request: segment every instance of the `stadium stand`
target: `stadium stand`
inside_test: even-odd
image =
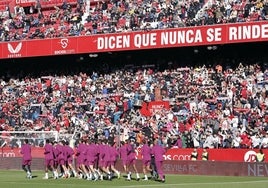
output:
[[[9,75],[3,76],[0,87],[1,95],[1,107],[0,130],[55,130],[72,134],[79,130],[86,134],[110,134],[110,131],[120,131],[117,125],[123,126],[125,131],[121,139],[140,136],[160,137],[172,147],[174,143],[170,141],[179,138],[184,138],[183,147],[234,148],[268,148],[268,136],[267,85],[267,67],[261,67],[257,62],[247,65],[240,64],[236,67],[207,66],[189,67],[173,67],[169,69],[160,70],[154,66],[125,69],[118,69],[106,74],[93,73],[89,76],[84,72],[76,72],[76,74],[55,74],[43,73],[36,77],[31,75],[25,75],[15,78]],[[89,35],[103,33],[130,32],[144,30],[219,24],[267,20],[268,6],[267,0],[261,1],[204,1],[149,1],[132,0],[124,1],[97,1],[90,5],[82,1],[67,0],[63,1],[59,0],[41,1],[25,6],[6,1],[0,1],[1,13],[0,41],[8,41],[52,38],[59,37]],[[142,103],[148,104],[154,101],[168,101],[171,105],[170,110],[158,110],[155,115],[149,117],[141,113]]]
[[[88,3],[86,1],[64,0],[54,0],[50,1],[40,0],[26,6],[22,4],[14,4],[14,2],[0,1],[1,13],[1,26],[0,35],[1,41],[10,41],[26,39],[47,38],[70,36],[88,35],[102,33],[128,32],[135,31],[157,29],[174,28],[203,25],[222,24],[230,23],[259,21],[267,19],[268,5],[266,0],[250,1],[246,0],[240,1],[215,1],[211,0],[205,1],[183,0],[177,1],[172,0],[168,1],[158,1],[154,0],[142,1],[135,0],[123,1],[95,1]]]
[[[157,64],[142,64],[141,66],[129,65],[123,68],[109,67],[104,64],[97,69],[89,72],[88,68],[92,67],[87,64],[78,67],[79,63],[75,62],[69,68],[65,65],[57,72],[52,72],[42,68],[50,66],[46,62],[43,67],[34,67],[34,71],[24,72],[16,66],[15,72],[11,71],[3,71],[0,87],[1,112],[0,121],[0,130],[5,131],[55,130],[68,135],[74,135],[79,138],[86,135],[103,136],[112,139],[121,131],[120,141],[133,137],[139,142],[142,137],[159,138],[170,147],[175,146],[189,148],[195,147],[206,148],[266,148],[268,144],[267,123],[268,119],[267,80],[267,59],[258,61],[244,56],[244,59],[231,59],[233,67],[229,65],[226,59],[217,59],[209,64],[190,67],[164,61],[165,67]],[[151,110],[150,103],[159,102],[164,105],[165,101],[169,101],[170,107]],[[182,139],[182,145],[176,145],[178,138]],[[52,65],[57,67],[59,62]],[[223,61],[225,66],[220,66]],[[4,66],[2,70],[7,70]]]

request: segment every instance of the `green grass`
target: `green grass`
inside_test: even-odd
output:
[[[96,188],[141,188],[145,187],[150,188],[196,188],[261,188],[268,188],[268,177],[244,177],[222,176],[200,176],[178,175],[170,175],[166,176],[166,182],[164,183],[159,182],[150,180],[148,181],[127,181],[123,178],[118,179],[114,179],[110,181],[105,180],[96,182],[78,179],[73,178],[67,179],[61,179],[55,180],[53,179],[43,180],[44,172],[38,171],[33,171],[33,179],[26,179],[24,171],[13,171],[9,170],[3,171],[3,169],[0,173],[0,188],[89,188],[87,187]]]

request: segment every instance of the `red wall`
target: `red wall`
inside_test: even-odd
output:
[[[255,162],[255,157],[258,150],[254,149],[255,150],[247,149],[208,149],[209,156],[209,160],[212,161],[219,161],[240,162]],[[181,161],[190,160],[191,153],[194,149],[169,149],[163,157],[167,160],[172,160]],[[0,158],[3,157],[21,157],[19,148],[16,148],[12,149],[7,147],[3,147],[5,148],[0,149]],[[33,158],[44,158],[44,153],[43,155],[44,150],[43,148],[35,147],[36,148],[32,148],[32,154]],[[140,149],[138,147],[137,152],[137,158],[141,160]],[[198,159],[201,159],[202,149],[198,149],[199,157]],[[263,150],[266,156],[268,156],[268,150],[266,149]],[[266,157],[265,161],[268,162],[268,157]]]
[[[230,176],[268,176],[268,163],[257,163],[237,162],[203,161],[173,161],[167,160],[164,162],[163,169],[165,174],[176,174],[180,175],[184,174],[191,175],[209,175]],[[21,158],[0,158],[0,169],[5,170],[9,170],[13,169],[17,170],[21,169]],[[32,170],[44,170],[43,159],[39,158],[35,158],[32,162]],[[119,160],[116,165],[116,166],[121,172],[123,169],[120,161]],[[139,172],[142,172],[141,166],[141,162],[142,161],[138,160],[137,164]]]

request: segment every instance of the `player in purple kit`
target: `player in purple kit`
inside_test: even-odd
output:
[[[66,153],[65,149],[63,145],[64,145],[64,141],[62,139],[57,146],[56,145],[58,151],[58,155],[57,160],[60,168],[63,168],[60,170],[64,170],[62,172],[62,177],[66,177],[65,178],[69,177],[67,168],[66,167],[66,159],[67,161]]]
[[[53,147],[50,140],[48,139],[47,138],[46,143],[44,147],[44,155],[45,161],[44,159],[45,167],[45,177],[44,175],[43,179],[47,179],[49,178],[48,173],[49,170],[53,172],[54,177],[55,177],[54,168],[54,160],[53,151]]]
[[[81,180],[83,177],[83,175],[86,175],[88,179],[89,177],[88,172],[85,165],[86,157],[85,153],[86,151],[87,146],[86,145],[86,141],[85,139],[81,139],[79,144],[78,144],[76,152],[77,160],[76,159],[77,172],[80,174],[79,177]]]
[[[58,142],[55,140],[53,143],[53,150],[54,164],[54,179],[58,179],[59,178],[58,171],[58,164],[59,166],[58,159],[58,153],[59,155],[58,146]]]
[[[131,173],[130,168],[132,167],[134,171],[136,174],[136,180],[139,181],[140,179],[140,177],[138,171],[136,167],[136,150],[135,152],[136,146],[135,141],[134,139],[130,139],[129,142],[130,142],[127,146],[127,171],[128,169],[127,180],[130,181],[131,179]]]
[[[127,167],[127,148],[128,144],[126,142],[122,141],[121,140],[121,145],[119,149],[119,153],[122,164],[124,171],[127,175],[128,172]]]
[[[22,154],[22,168],[27,174],[26,178],[30,179],[32,178],[31,167],[32,158],[31,153],[31,147],[29,143],[28,139],[25,139],[23,145],[22,145],[20,153]]]
[[[66,163],[67,170],[72,172],[75,178],[76,176],[77,178],[77,174],[75,169],[73,165],[73,158],[74,152],[73,148],[69,145],[69,141],[65,141],[64,147],[65,146],[66,157],[66,161],[67,165]],[[67,174],[70,176],[70,173]]]
[[[103,180],[102,170],[101,169],[102,165],[102,161],[101,157],[102,159],[101,154],[102,156],[101,152],[102,154],[101,150],[104,148],[102,148],[102,144],[101,140],[99,140],[97,139],[95,143],[96,151],[97,151],[97,155],[95,159],[94,167],[98,175],[100,180]]]
[[[109,149],[110,157],[110,161],[109,165],[111,170],[112,171],[117,174],[117,177],[119,180],[120,176],[120,172],[115,168],[115,164],[119,156],[119,153],[115,146],[116,145],[115,142],[114,143],[110,143]]]
[[[89,173],[88,171],[89,175],[88,180],[92,180],[94,178],[95,182],[98,178],[98,175],[97,175],[95,170],[94,167],[95,162],[97,153],[97,149],[95,144],[94,143],[90,138],[88,141],[88,142],[86,150],[86,165],[88,169]]]
[[[151,154],[154,155],[156,168],[160,178],[162,182],[165,182],[165,177],[163,172],[163,168],[162,167],[164,159],[163,155],[165,154],[166,150],[162,146],[158,144],[158,140],[156,138],[154,141],[154,144],[152,148]]]
[[[102,140],[100,145],[99,146],[99,161],[98,165],[100,170],[102,171],[100,172],[103,172],[107,174],[109,180],[111,180],[111,174],[109,170],[109,165],[108,167],[110,159],[109,146],[107,144],[107,140],[105,139],[103,140]],[[101,173],[101,180],[103,180],[103,176]]]
[[[148,139],[148,138],[143,140],[143,144],[141,148],[142,162],[143,171],[144,175],[144,179],[145,181],[149,179],[148,178],[147,173],[152,171],[151,166],[150,168],[151,162],[151,150],[150,143]]]

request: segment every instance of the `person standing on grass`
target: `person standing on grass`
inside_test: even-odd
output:
[[[67,157],[66,156],[66,152],[64,146],[64,141],[62,140],[60,140],[59,144],[57,144],[58,155],[57,159],[58,163],[60,169],[58,170],[61,170],[62,177],[64,178],[68,178],[69,176],[69,175],[66,165],[66,161]]]
[[[58,143],[56,140],[52,142],[53,150],[53,154],[54,162],[53,166],[54,170],[54,179],[58,179],[59,178],[58,167],[59,166],[58,159],[59,150],[58,149]]]
[[[44,175],[43,179],[47,179],[49,178],[48,173],[49,170],[53,172],[53,176],[55,177],[54,170],[54,159],[53,150],[53,146],[50,140],[48,139],[47,138],[46,143],[44,147],[44,155],[45,161],[44,159],[45,167],[45,177]]]
[[[112,172],[116,173],[118,180],[120,177],[120,173],[115,167],[116,162],[119,156],[119,153],[117,149],[116,150],[116,145],[114,141],[112,144],[111,142],[109,148],[110,158],[110,162],[109,166]]]
[[[108,144],[106,139],[102,139],[104,140],[101,140],[101,142],[98,147],[99,147],[99,161],[98,166],[100,170],[100,176],[101,176],[100,180],[103,180],[103,174],[104,172],[107,176],[108,180],[111,180],[111,173],[108,165],[110,160],[109,146],[106,144]]]
[[[32,158],[31,151],[31,147],[29,143],[28,139],[25,139],[23,145],[22,145],[20,153],[22,154],[22,168],[27,174],[26,178],[31,179],[32,177],[31,166]]]
[[[144,175],[144,180],[147,181],[148,179],[147,173],[152,171],[151,166],[150,168],[151,164],[151,149],[150,144],[150,143],[147,139],[149,138],[143,140],[143,144],[141,148],[142,162],[143,171]]]
[[[94,168],[94,166],[96,158],[97,152],[98,152],[96,147],[94,143],[91,139],[88,139],[87,144],[87,146],[85,154],[86,161],[85,164],[87,166],[88,172],[89,175],[88,180],[92,180],[94,179],[95,181],[98,180],[98,176]]]
[[[151,153],[154,157],[155,159],[155,163],[158,174],[160,178],[163,183],[165,182],[165,176],[163,172],[163,163],[164,159],[163,155],[164,155],[166,151],[164,147],[158,144],[158,140],[156,138],[154,141],[154,145],[153,145]]]
[[[136,174],[136,180],[139,181],[140,179],[140,178],[136,165],[136,144],[134,139],[132,137],[129,141],[129,143],[127,147],[127,171],[128,169],[127,180],[130,181],[131,179],[131,172],[130,168],[132,167],[132,168]]]
[[[121,143],[121,145],[119,149],[119,153],[121,162],[124,170],[125,175],[126,174],[128,173],[127,164],[127,145],[128,145],[125,141],[121,141],[120,145]]]
[[[67,170],[72,172],[73,176],[76,177],[77,177],[77,174],[74,166],[73,165],[73,160],[74,150],[70,145],[69,141],[65,141],[65,147],[67,162]]]
[[[76,150],[76,157],[77,157],[76,161],[76,165],[77,171],[79,175],[79,177],[77,178],[82,179],[84,177],[88,178],[89,180],[89,174],[87,169],[86,166],[85,161],[86,163],[86,156],[87,146],[86,144],[87,140],[83,139],[81,139],[79,144]]]

